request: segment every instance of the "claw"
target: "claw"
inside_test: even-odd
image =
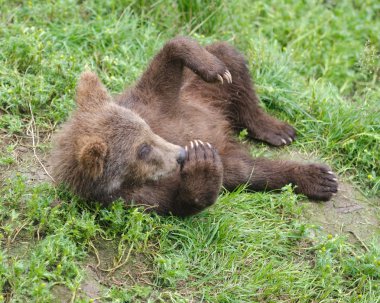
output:
[[[229,80],[227,75],[225,71],[223,74],[223,78],[227,81],[228,84],[229,82]]]
[[[333,175],[335,174],[331,171],[329,171],[326,173]]]
[[[193,141],[190,141],[190,148],[193,149],[194,147]]]
[[[333,178],[333,181],[337,181],[337,178]]]
[[[231,85],[233,81],[232,80],[232,76],[229,70],[228,72],[229,77],[230,81],[230,83]]]
[[[223,75],[223,76],[227,81],[230,85],[232,82],[232,77],[229,71],[227,69],[224,74]]]
[[[196,148],[198,148],[199,144],[198,145],[198,140],[194,140]]]
[[[186,144],[185,148],[186,154],[188,151],[188,146]]]
[[[281,140],[283,144],[287,144],[286,140],[285,139],[281,139]]]
[[[211,150],[212,146],[209,142],[206,142],[207,145]]]
[[[200,140],[198,140],[199,144],[202,144],[200,145],[204,146],[204,142]]]
[[[291,142],[294,140],[290,137],[288,137],[288,140]]]
[[[219,81],[223,84],[224,81],[223,80],[222,76],[218,74],[217,77]]]
[[[227,71],[225,71],[223,75],[223,76],[227,81],[227,83],[229,83],[229,79],[227,73]]]

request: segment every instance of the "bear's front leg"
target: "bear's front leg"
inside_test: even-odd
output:
[[[215,56],[202,47],[193,39],[182,37],[177,37],[166,43],[159,53],[155,56],[147,69],[132,91],[134,99],[144,103],[155,102],[162,102],[165,104],[173,104],[178,98],[183,79],[183,68],[187,67],[207,82],[211,82],[232,83],[232,77],[225,64]]]
[[[215,148],[208,143],[204,143],[200,140],[196,140],[191,142],[186,148],[186,158],[177,172],[166,178],[153,182],[149,182],[141,187],[133,189],[129,188],[123,192],[122,196],[128,204],[131,201],[138,205],[144,206],[147,211],[153,211],[162,215],[166,215],[170,214],[183,217],[198,213],[207,207],[213,204],[217,200],[218,194],[221,188],[223,176],[223,167],[221,159]]]
[[[190,141],[190,145],[185,147],[187,151],[187,158],[184,163],[180,173],[180,185],[178,189],[178,193],[173,204],[173,214],[183,216],[192,215],[201,211],[215,202],[221,187],[223,178],[223,166],[220,157],[214,147],[213,147],[208,143],[204,143],[200,140]]]

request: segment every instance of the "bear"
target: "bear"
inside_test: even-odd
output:
[[[196,214],[215,203],[222,188],[233,190],[243,183],[247,190],[258,191],[278,190],[288,184],[292,184],[296,193],[302,194],[313,200],[328,201],[338,190],[337,178],[328,165],[323,164],[252,158],[246,145],[237,140],[236,132],[246,128],[251,139],[265,142],[273,146],[281,146],[289,144],[296,139],[296,131],[292,126],[269,115],[261,108],[244,56],[227,42],[219,42],[203,47],[196,41],[187,37],[175,37],[166,43],[152,60],[136,84],[119,95],[111,96],[95,73],[87,71],[82,74],[77,85],[76,108],[70,118],[63,125],[56,135],[51,155],[51,163],[53,176],[57,182],[66,184],[74,193],[86,200],[100,202],[106,205],[121,198],[125,201],[162,215],[174,215],[183,217]]]

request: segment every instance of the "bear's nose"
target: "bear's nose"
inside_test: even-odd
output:
[[[186,152],[184,148],[181,148],[179,154],[177,158],[177,163],[181,165],[183,164],[185,160],[187,155],[186,156]]]

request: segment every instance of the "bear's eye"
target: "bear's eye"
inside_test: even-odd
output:
[[[152,149],[153,148],[149,145],[144,143],[145,144],[142,144],[139,148],[138,153],[138,157],[141,159],[146,159],[151,151]]]

